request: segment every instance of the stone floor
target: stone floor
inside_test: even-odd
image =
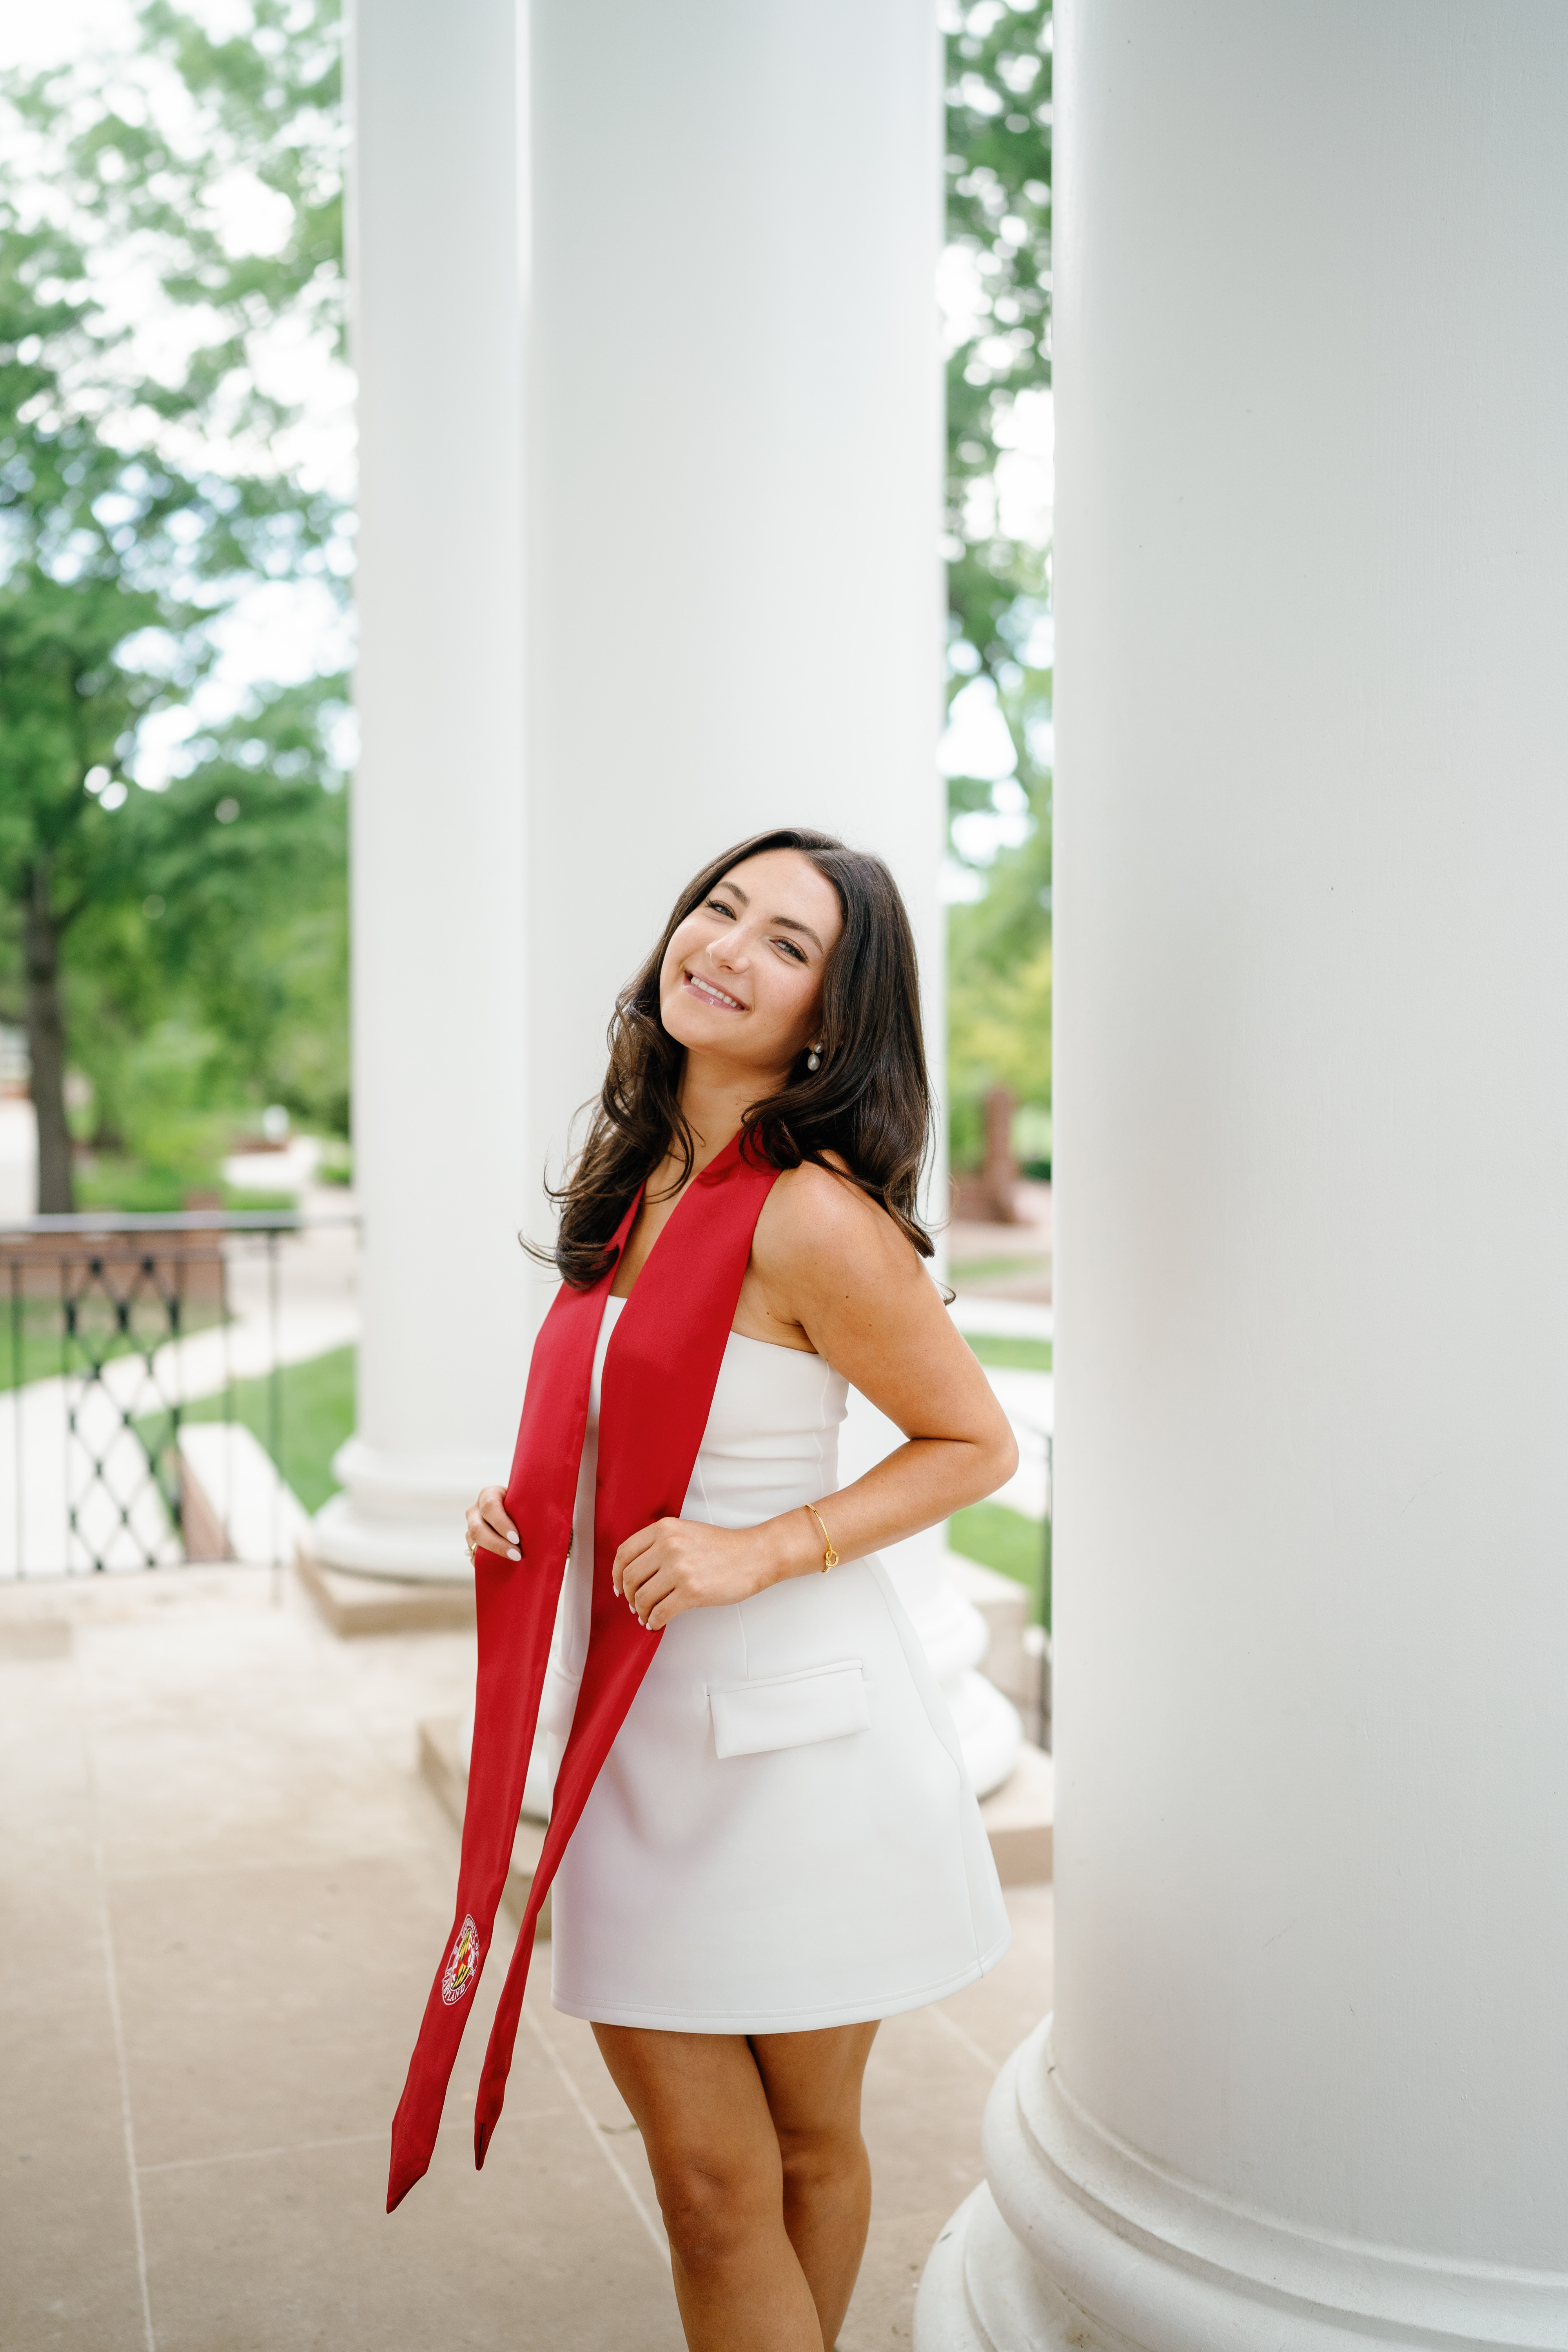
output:
[[[474,2085],[500,1969],[487,1972],[431,2174],[390,2221],[384,2212],[387,2128],[452,1898],[456,1836],[415,1769],[417,1720],[462,1709],[472,1685],[472,1635],[452,1633],[336,1641],[293,1585],[258,1570],[182,1570],[0,1592],[0,2336],[8,2352],[678,2352],[681,2343],[647,2165],[585,2026],[551,2010],[543,1948],[531,1988],[504,2117],[482,2175],[473,2173],[468,2138]],[[994,2069],[1050,2003],[1051,1896],[1047,1886],[1014,1892],[1015,1947],[993,1977],[951,2001],[885,2025],[868,2080],[868,2126],[878,2190],[871,2240],[842,2352],[905,2346],[918,2272],[938,2228],[980,2175],[980,2116]]]

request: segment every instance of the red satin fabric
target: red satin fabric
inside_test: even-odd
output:
[[[595,1779],[662,1636],[645,1631],[610,1587],[613,1557],[625,1538],[660,1517],[679,1515],[704,1432],[758,1218],[777,1171],[743,1152],[735,1139],[689,1185],[656,1244],[617,1321],[602,1378],[590,1638],[571,1731],[557,1775],[550,1822],[486,2053],[475,2111],[475,2164],[482,2165],[503,2101],[539,1910]],[[536,1340],[506,1501],[524,1555],[517,1564],[479,1549],[475,1559],[479,1652],[476,1721],[453,1926],[436,1974],[393,2128],[387,2210],[392,2211],[429,2167],[451,2070],[489,1949],[518,1821],[568,1549],[595,1351],[614,1265],[589,1291],[560,1291]],[[614,1239],[617,1259],[639,1202],[634,1201]]]

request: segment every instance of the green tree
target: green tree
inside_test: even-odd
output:
[[[1023,842],[999,852],[986,872],[984,896],[951,909],[950,1088],[953,1156],[960,1164],[978,1153],[980,1099],[989,1085],[1005,1082],[1024,1101],[1049,1105],[1052,687],[1048,549],[1005,531],[997,482],[1014,440],[1020,397],[1050,387],[1052,20],[1049,9],[1025,0],[980,0],[948,17],[948,230],[950,241],[970,258],[976,296],[973,322],[951,352],[948,372],[948,478],[950,698],[978,678],[989,681],[1011,740],[1029,829]],[[990,781],[958,775],[950,783],[950,813],[955,818],[996,805]]]
[[[311,1122],[347,1131],[346,801],[322,737],[344,691],[339,678],[255,695],[228,722],[186,742],[188,768],[163,794],[132,793],[109,818],[128,893],[102,892],[84,912],[67,992],[74,1064],[92,1083],[96,1143],[163,1171],[192,1170],[211,1158],[212,1106],[246,1098],[279,1101]]]
[[[317,935],[304,961],[342,1013],[342,808],[328,730],[343,696],[341,678],[265,691],[184,742],[174,777],[136,781],[147,719],[189,704],[214,665],[213,622],[248,583],[346,571],[339,503],[301,483],[280,452],[292,413],[267,386],[258,349],[280,320],[342,332],[341,150],[336,10],[258,0],[247,37],[221,43],[161,0],[142,12],[144,78],[79,63],[5,89],[14,131],[0,183],[0,902],[32,1058],[42,1209],[69,1208],[73,1194],[65,1094],[68,1006],[90,1016],[74,1058],[93,1067],[100,1119],[123,1120],[128,1048],[181,993],[199,1003],[205,1064],[255,1076],[266,1067],[297,979],[268,956],[290,921]],[[152,274],[170,314],[190,321],[183,363],[155,368],[110,310],[118,272]],[[242,169],[273,208],[267,251],[237,250],[216,194]],[[342,1055],[331,1052],[294,1089],[342,1101]]]

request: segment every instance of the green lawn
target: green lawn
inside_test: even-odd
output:
[[[1019,1276],[1040,1276],[1048,1270],[1049,1260],[1043,1256],[1000,1255],[951,1264],[949,1269],[950,1279],[955,1286],[962,1288],[965,1283],[1005,1278]]]
[[[265,1377],[236,1383],[233,1392],[233,1417],[248,1427],[277,1461],[285,1481],[308,1510],[316,1511],[339,1487],[331,1467],[331,1456],[353,1432],[355,1407],[355,1348],[350,1346],[283,1368],[279,1375],[279,1444],[273,1452],[271,1381]],[[184,1410],[184,1420],[208,1422],[229,1418],[229,1395],[221,1393]]]
[[[1027,1338],[975,1333],[964,1335],[972,1350],[983,1364],[998,1368],[1032,1370],[1049,1372],[1053,1368],[1053,1348],[1051,1342]]]
[[[21,1301],[19,1317],[14,1312],[12,1302],[0,1292],[0,1393],[30,1381],[85,1372],[91,1362],[102,1362],[129,1354],[141,1343],[155,1349],[171,1337],[162,1310],[139,1304],[135,1313],[136,1337],[118,1330],[107,1302],[93,1291],[80,1304],[79,1337],[62,1353],[63,1315],[58,1298],[33,1298]],[[216,1307],[185,1300],[182,1322],[183,1335],[207,1328],[216,1320]]]
[[[1049,1528],[994,1501],[984,1501],[956,1513],[948,1524],[948,1539],[952,1549],[1023,1584],[1031,1595],[1031,1617],[1050,1628]]]
[[[292,1192],[248,1192],[226,1186],[217,1167],[173,1170],[151,1167],[128,1159],[102,1154],[78,1167],[73,1179],[79,1210],[100,1209],[132,1215],[182,1212],[192,1192],[216,1193],[226,1210],[294,1210],[298,1202]]]
[[[3,1327],[0,1330],[0,1391],[32,1381],[58,1377],[64,1370],[82,1370],[82,1351],[75,1347],[62,1359],[62,1313],[58,1300],[35,1299],[23,1302],[19,1318],[14,1318],[9,1301],[5,1302]],[[105,1360],[130,1352],[131,1339],[116,1334],[94,1337],[93,1355]]]

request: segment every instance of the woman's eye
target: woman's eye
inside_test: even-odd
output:
[[[732,918],[732,909],[721,901],[711,898],[707,903],[708,909],[712,911]]]
[[[803,952],[795,942],[785,939],[781,939],[773,942],[795,960],[804,963],[805,960]]]

